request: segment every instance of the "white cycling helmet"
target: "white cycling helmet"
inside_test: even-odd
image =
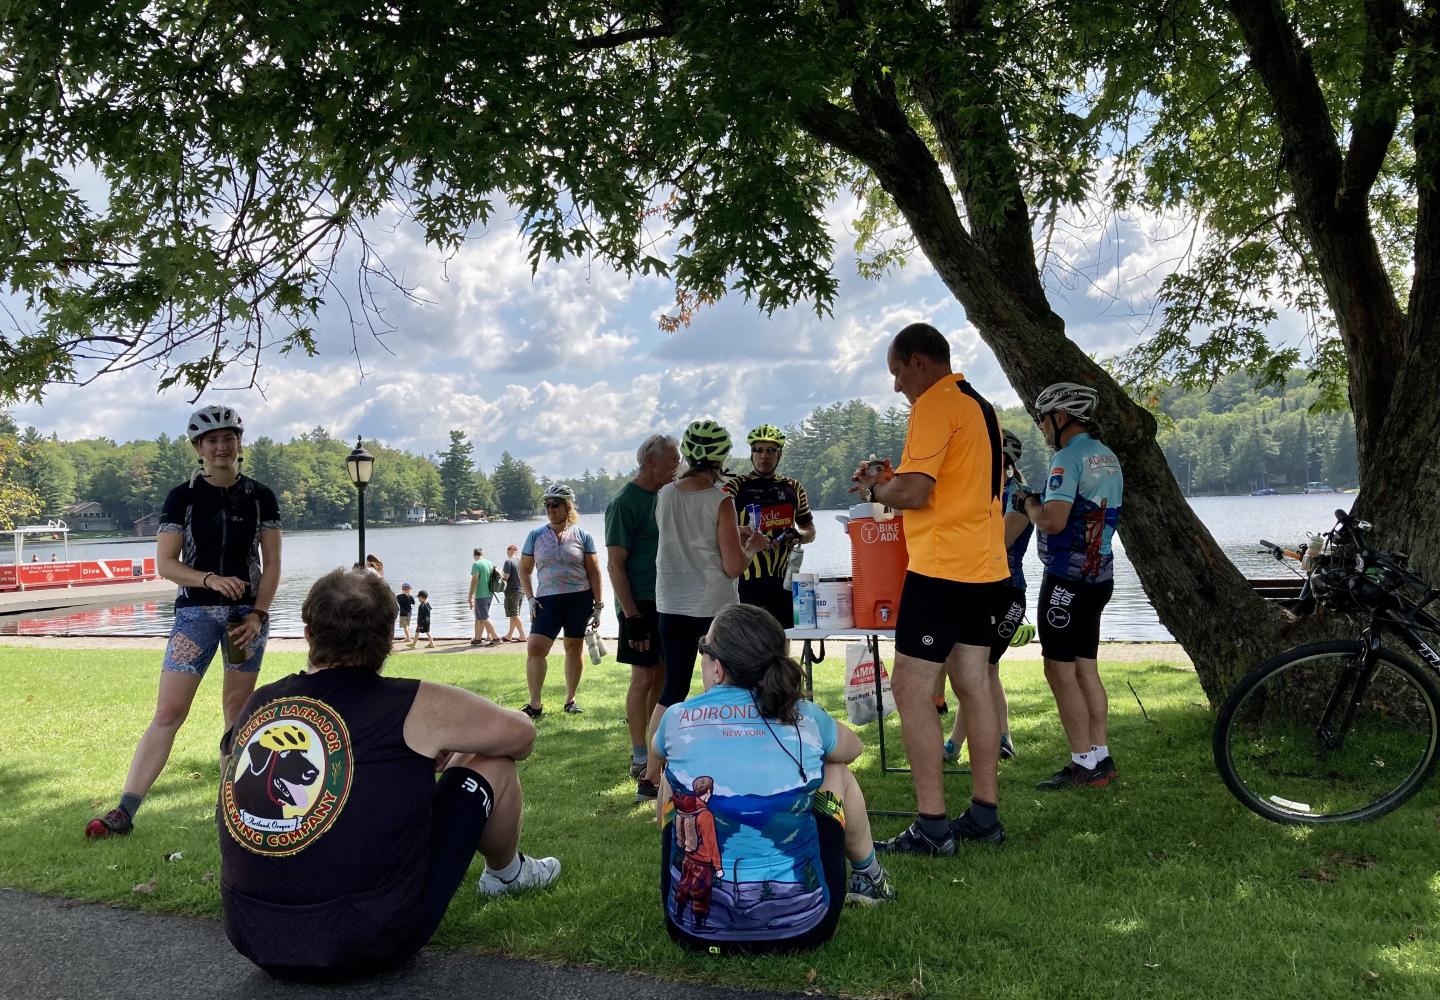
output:
[[[1059,382],[1046,387],[1036,398],[1034,408],[1037,418],[1056,412],[1063,412],[1087,422],[1092,422],[1099,401],[1098,392],[1092,387],[1070,382]]]
[[[563,500],[573,508],[576,503],[576,496],[572,488],[562,483],[555,483],[546,488],[543,495],[544,500],[556,499]]]
[[[238,435],[243,435],[243,422],[237,411],[230,407],[219,405],[209,405],[198,409],[191,414],[187,426],[187,438],[193,444],[206,434],[213,431],[228,429],[234,430]]]

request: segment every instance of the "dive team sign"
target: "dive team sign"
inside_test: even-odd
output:
[[[268,702],[255,711],[233,738],[232,755],[221,778],[220,803],[227,830],[236,841],[254,853],[275,857],[291,855],[303,850],[332,826],[346,803],[353,775],[353,754],[348,730],[338,713],[326,703],[307,697],[291,696]]]

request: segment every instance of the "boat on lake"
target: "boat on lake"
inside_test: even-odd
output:
[[[0,564],[0,593],[78,587],[102,584],[126,584],[153,583],[159,579],[155,557],[91,560],[70,560],[68,549],[68,536],[70,529],[63,519],[54,519],[43,525],[20,526],[0,532],[13,536],[14,563]],[[65,546],[65,560],[59,560],[52,555],[50,561],[41,562],[33,556],[27,563],[24,558],[24,544],[26,539],[60,539]]]

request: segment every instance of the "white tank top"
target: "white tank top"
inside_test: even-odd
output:
[[[671,482],[658,492],[655,513],[659,536],[657,562],[656,603],[658,612],[706,618],[711,617],[725,607],[738,603],[738,582],[724,572],[717,536],[718,508],[727,495],[718,486],[687,493],[680,490]]]

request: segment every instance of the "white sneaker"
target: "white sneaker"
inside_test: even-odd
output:
[[[558,859],[553,857],[535,858],[520,854],[520,870],[513,880],[506,882],[487,867],[478,882],[477,891],[482,895],[494,897],[549,885],[560,875],[561,865]]]

